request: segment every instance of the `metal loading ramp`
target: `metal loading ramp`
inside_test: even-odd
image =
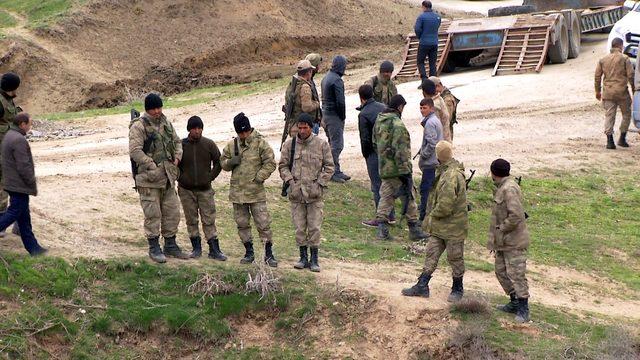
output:
[[[419,40],[415,35],[411,34],[407,35],[402,67],[392,77],[408,78],[417,76],[419,74],[417,66],[417,59]],[[437,71],[438,75],[441,73],[451,47],[451,35],[447,32],[450,22],[443,20],[439,29],[439,35]],[[426,66],[426,72],[429,72],[428,66]],[[435,75],[433,74],[428,74],[428,76]],[[428,58],[425,62],[428,64]]]
[[[550,26],[538,26],[536,27],[509,29],[505,30],[505,35],[502,47],[492,75],[514,74],[534,71],[540,72],[546,59],[549,42]]]

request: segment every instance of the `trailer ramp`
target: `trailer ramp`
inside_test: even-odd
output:
[[[493,76],[507,74],[513,74],[529,72],[540,72],[545,62],[549,43],[551,26],[533,26],[531,27],[506,29],[502,47],[492,74]]]
[[[405,53],[403,59],[403,64],[401,67],[393,77],[407,78],[417,76],[418,74],[417,59],[419,40],[414,34],[409,34],[407,37],[407,43],[405,47]],[[440,74],[443,68],[449,52],[451,48],[451,35],[447,32],[451,22],[443,20],[439,29],[439,36],[437,70],[438,75]],[[429,72],[428,66],[426,66],[427,73]],[[436,75],[434,74],[427,74],[429,76]],[[426,62],[428,64],[428,58]]]

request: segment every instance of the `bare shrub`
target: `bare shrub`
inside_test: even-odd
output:
[[[451,335],[448,341],[448,346],[450,347],[459,349],[464,355],[464,359],[492,360],[499,359],[491,348],[487,343],[484,334],[487,326],[485,321],[473,321],[475,322],[462,323],[457,327]]]
[[[426,253],[426,247],[427,241],[423,240],[414,242],[411,243],[403,246],[403,249],[415,255],[425,255]]]
[[[248,293],[255,292],[261,295],[259,301],[271,295],[273,296],[275,302],[275,293],[283,290],[282,288],[280,279],[276,277],[270,267],[261,262],[255,262],[255,274],[248,273],[248,280],[245,285],[245,292]]]
[[[633,336],[630,330],[621,326],[617,326],[608,331],[605,338],[598,346],[596,351],[595,358],[607,360],[635,360],[640,359],[640,353],[638,347],[639,343],[639,339]]]
[[[463,297],[461,300],[453,304],[451,307],[452,310],[459,313],[472,314],[477,314],[486,315],[490,313],[490,308],[489,304],[486,299],[479,297]]]
[[[187,288],[187,293],[194,296],[197,295],[202,295],[197,305],[202,306],[207,298],[213,298],[213,296],[220,294],[227,294],[233,291],[233,286],[222,281],[224,280],[206,273],[200,275],[196,281]]]

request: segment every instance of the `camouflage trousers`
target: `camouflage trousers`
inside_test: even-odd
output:
[[[306,246],[314,248],[319,247],[321,239],[321,227],[323,220],[323,211],[324,203],[322,200],[308,203],[291,202],[291,207],[292,221],[296,229],[295,234],[296,244],[299,246]]]
[[[628,94],[627,97],[623,99],[609,100],[603,100],[602,104],[605,110],[605,134],[610,135],[614,133],[614,128],[616,116],[617,108],[620,107],[621,112],[622,116],[622,120],[620,126],[620,133],[627,132],[630,125],[631,117],[631,109],[632,103],[631,99]]]
[[[394,208],[395,200],[398,196],[398,193],[402,186],[402,181],[398,178],[391,178],[389,179],[382,179],[382,183],[380,189],[380,199],[377,210],[376,219],[383,221],[389,221],[389,215]],[[407,200],[408,202],[406,217],[409,222],[416,222],[418,219],[418,211],[415,199],[417,195],[415,188],[412,188],[412,199],[406,199],[406,197],[401,197],[403,201]]]
[[[193,191],[185,189],[179,186],[178,191],[186,222],[188,234],[190,238],[196,237],[200,237],[199,226],[200,218],[202,222],[202,229],[206,240],[217,237],[217,230],[215,222],[216,218],[216,209],[214,196],[216,192],[212,189],[200,191],[196,190]]]
[[[179,208],[180,204],[174,188],[154,188],[138,187],[138,192],[140,196],[140,200],[144,215],[144,225],[145,235],[149,238],[157,237],[161,235],[165,238],[175,236],[180,220],[180,212]]]
[[[496,251],[495,258],[495,274],[506,294],[515,293],[518,298],[529,298],[528,283],[526,276],[526,271],[527,249],[524,250]]]
[[[272,242],[272,232],[270,228],[271,222],[271,218],[266,202],[259,202],[255,203],[233,203],[234,217],[237,226],[239,237],[243,243],[252,242],[252,232],[250,222],[252,216],[253,220],[257,228],[260,239],[265,243]]]
[[[447,260],[452,270],[452,277],[462,277],[465,271],[464,258],[464,241],[458,240],[453,241],[442,239],[431,235],[426,246],[426,256],[424,268],[424,272],[431,274],[436,270],[440,258],[445,249],[447,252]]]

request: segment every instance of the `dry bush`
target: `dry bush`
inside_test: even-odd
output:
[[[272,295],[276,292],[282,291],[282,288],[280,279],[276,277],[270,267],[261,262],[255,262],[255,274],[248,273],[248,280],[245,285],[245,292],[248,293],[255,292],[260,294],[260,300]],[[273,296],[274,300],[275,302],[275,296]]]
[[[476,321],[475,322],[461,323],[454,331],[451,335],[448,341],[448,346],[450,347],[459,349],[464,355],[464,359],[495,360],[499,359],[491,348],[487,343],[484,336],[487,326],[485,321]]]
[[[204,273],[199,276],[196,282],[190,285],[187,289],[188,294],[193,295],[202,295],[197,305],[202,306],[207,298],[213,298],[213,296],[220,294],[227,294],[233,291],[233,286],[224,282],[223,280],[207,273]]]
[[[489,304],[486,299],[479,297],[463,297],[461,300],[451,305],[451,309],[456,312],[460,313],[471,314],[479,314],[486,315],[490,313],[490,308]]]
[[[606,338],[599,344],[596,351],[595,358],[606,360],[635,360],[640,359],[640,353],[638,347],[639,343],[639,339],[633,336],[630,329],[622,327],[615,327],[607,332]]]
[[[403,246],[403,249],[415,255],[425,255],[426,253],[426,249],[427,241],[425,240],[420,240]]]

